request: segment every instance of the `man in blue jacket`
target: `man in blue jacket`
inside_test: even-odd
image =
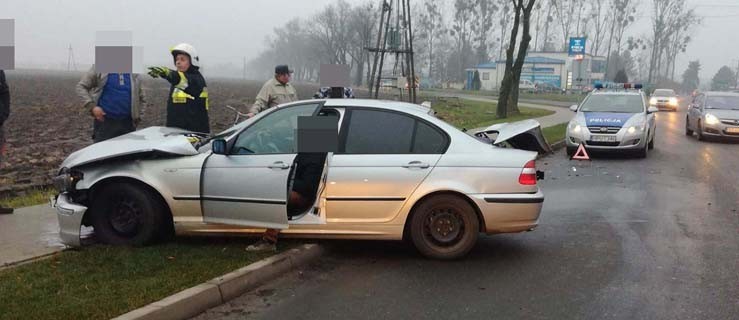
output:
[[[83,101],[84,106],[94,118],[93,127],[93,139],[95,143],[135,131],[140,119],[145,102],[143,93],[138,75],[127,73],[95,73],[95,65],[84,75],[76,87],[76,91]]]

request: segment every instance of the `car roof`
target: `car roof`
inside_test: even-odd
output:
[[[631,90],[619,89],[621,90],[615,89],[616,90],[600,89],[602,90],[597,90],[592,92],[591,94],[594,95],[641,95],[641,91],[637,90]]]
[[[333,107],[356,107],[373,108],[405,112],[418,115],[419,114],[424,115],[428,114],[429,109],[420,105],[403,102],[386,100],[364,99],[321,99],[325,102],[324,106]]]

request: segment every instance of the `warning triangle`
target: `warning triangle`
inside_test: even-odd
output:
[[[583,144],[581,143],[578,148],[574,155],[572,156],[571,160],[590,160],[589,156],[587,153],[585,148]]]

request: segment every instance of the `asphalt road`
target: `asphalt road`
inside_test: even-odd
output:
[[[482,236],[474,250],[463,260],[448,262],[428,260],[419,256],[411,246],[396,242],[326,241],[331,253],[315,265],[287,276],[201,315],[196,319],[413,319],[417,318],[448,319],[739,319],[739,143],[701,142],[684,134],[684,111],[658,114],[656,149],[645,159],[622,157],[597,158],[590,162],[568,161],[562,150],[538,162],[548,177],[540,184],[546,195],[540,227],[533,232],[509,235]]]

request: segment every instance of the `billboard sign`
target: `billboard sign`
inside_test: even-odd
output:
[[[586,37],[571,37],[569,40],[569,50],[568,52],[570,57],[576,57],[580,56],[580,57],[585,55]]]

